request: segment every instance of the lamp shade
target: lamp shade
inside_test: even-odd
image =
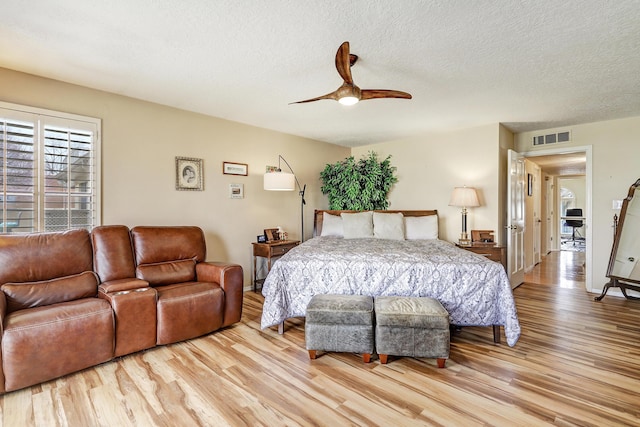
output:
[[[264,190],[275,191],[293,191],[295,188],[295,175],[291,173],[281,172],[268,172],[264,174],[263,181]]]
[[[449,206],[464,207],[476,207],[480,206],[475,188],[469,187],[456,187],[453,191],[449,202]]]

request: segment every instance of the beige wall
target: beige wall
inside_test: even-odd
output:
[[[437,209],[439,214],[440,239],[456,242],[460,238],[461,224],[460,208],[447,206],[453,187],[466,185],[477,188],[481,207],[469,209],[468,222],[468,230],[477,229],[493,229],[500,235],[500,217],[499,207],[505,200],[500,191],[503,185],[500,173],[505,170],[500,163],[503,155],[500,145],[501,138],[506,139],[505,146],[509,144],[509,137],[499,124],[495,124],[445,133],[432,133],[390,142],[359,147],[351,150],[356,159],[372,150],[377,152],[382,160],[390,154],[392,165],[397,167],[398,181],[389,193],[390,209]]]
[[[534,163],[525,159],[525,172],[526,176],[531,175],[533,180],[533,189],[531,197],[527,194],[525,197],[525,221],[524,244],[525,259],[524,261],[525,271],[531,270],[540,260],[536,258],[540,251],[539,246],[540,242],[538,240],[541,236],[536,236],[536,226],[540,228],[540,223],[536,223],[541,217],[540,207],[541,195],[541,172],[539,167]]]
[[[101,118],[103,122],[102,149],[103,177],[103,224],[193,224],[201,226],[206,232],[210,259],[238,262],[245,268],[245,283],[249,284],[251,243],[264,228],[282,226],[293,237],[299,237],[300,200],[296,193],[265,192],[262,188],[262,175],[265,165],[275,165],[281,153],[292,165],[302,184],[307,184],[307,204],[305,208],[305,236],[311,236],[313,208],[326,208],[327,201],[320,191],[319,173],[324,166],[352,154],[357,158],[372,149],[383,158],[390,153],[399,178],[390,195],[391,209],[438,209],[440,216],[441,239],[457,241],[460,231],[460,208],[447,206],[453,187],[462,185],[475,186],[479,191],[481,206],[470,210],[468,229],[494,229],[503,243],[506,206],[506,152],[513,147],[520,152],[548,150],[548,146],[532,147],[532,135],[567,129],[549,129],[513,135],[501,125],[495,124],[444,133],[431,133],[395,141],[350,149],[162,106],[0,68],[0,100],[20,104]],[[605,275],[611,244],[612,200],[624,198],[629,186],[638,178],[640,167],[640,117],[571,126],[572,142],[557,145],[563,148],[591,146],[593,159],[592,176],[592,240],[601,243],[593,246],[593,288],[598,291],[606,281]],[[205,192],[175,191],[175,156],[204,158]],[[222,161],[248,163],[249,177],[237,177],[221,174]],[[233,200],[228,198],[229,183],[244,183],[245,199]]]
[[[592,147],[592,173],[590,177],[592,192],[584,197],[591,201],[591,233],[594,244],[591,260],[587,256],[587,262],[592,262],[592,283],[587,283],[587,289],[592,288],[594,292],[599,292],[607,281],[606,273],[612,242],[612,219],[614,214],[619,212],[612,209],[612,200],[623,199],[626,195],[631,184],[635,182],[640,175],[640,117],[629,118],[578,125],[569,127],[572,133],[572,142],[559,144],[553,148]],[[516,135],[516,150],[520,152],[533,152],[539,150],[548,150],[549,146],[532,147],[531,140],[534,135],[555,132],[568,129],[567,128],[549,129],[523,133]],[[587,189],[589,186],[589,179],[587,179]]]
[[[557,183],[558,181],[558,191],[560,192],[562,188],[566,188],[571,191],[572,191],[575,197],[572,205],[568,208],[582,208],[584,214],[584,210],[587,202],[586,195],[586,180],[584,176],[580,177],[573,177],[569,178],[559,177]],[[559,215],[564,215],[566,212],[559,212]]]
[[[294,238],[300,238],[300,198],[296,192],[268,192],[263,190],[262,177],[266,165],[277,165],[278,154],[282,155],[294,169],[302,185],[307,184],[307,204],[305,208],[305,236],[311,237],[313,210],[327,207],[327,201],[320,191],[319,172],[328,164],[350,155],[350,149],[163,106],[0,68],[0,101],[95,117],[102,119],[102,216],[104,224],[147,225],[197,225],[205,230],[208,248],[208,259],[240,263],[245,270],[245,286],[250,285],[251,261],[251,244],[265,228],[281,226]],[[175,191],[175,159],[176,155],[204,159],[204,191]],[[248,163],[249,176],[222,175],[222,161]],[[228,187],[230,183],[244,184],[245,199],[228,199]]]
[[[541,175],[541,179],[540,183],[542,199],[541,200],[541,217],[542,221],[541,226],[541,255],[545,255],[554,249],[558,249],[558,245],[559,239],[556,237],[557,233],[557,221],[555,220],[556,204],[555,187],[556,189],[555,177],[543,172]]]

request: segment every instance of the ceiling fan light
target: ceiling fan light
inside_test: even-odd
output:
[[[357,97],[351,96],[346,96],[341,98],[337,101],[343,105],[348,105],[346,106],[353,105],[359,102],[359,100]]]

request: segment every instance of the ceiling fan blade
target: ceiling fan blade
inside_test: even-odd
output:
[[[412,99],[412,95],[408,93],[400,91],[392,90],[375,90],[365,89],[361,91],[361,100],[373,99],[380,98],[393,98]]]
[[[288,103],[291,104],[304,103],[327,99],[337,100],[337,91],[335,91],[328,94],[314,98],[309,99],[301,101],[294,102]]]
[[[351,71],[351,65],[349,51],[349,42],[345,40],[339,48],[336,54],[336,58],[335,63],[338,72],[346,84],[353,84],[353,81]]]

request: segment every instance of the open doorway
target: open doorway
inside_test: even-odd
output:
[[[525,153],[526,160],[534,163],[539,169],[539,174],[536,178],[540,183],[541,204],[538,208],[540,212],[539,222],[541,231],[532,235],[533,240],[539,239],[539,246],[543,257],[551,255],[559,259],[570,260],[575,266],[568,266],[563,263],[550,263],[558,268],[571,268],[580,269],[585,273],[581,276],[585,290],[591,291],[591,245],[589,228],[591,207],[590,192],[590,165],[591,147],[569,148]],[[577,256],[557,257],[563,251],[577,252]],[[529,266],[529,272],[538,263]],[[575,220],[583,223],[570,222]]]
[[[586,181],[584,176],[561,177],[557,179],[559,215],[559,234],[560,250],[565,251],[586,252],[586,240],[584,230],[585,223],[584,208],[586,201]]]

